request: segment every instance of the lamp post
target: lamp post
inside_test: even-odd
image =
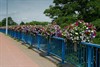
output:
[[[8,0],[6,0],[6,36],[8,33]]]

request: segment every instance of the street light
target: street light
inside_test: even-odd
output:
[[[8,0],[6,0],[6,36],[8,33]]]

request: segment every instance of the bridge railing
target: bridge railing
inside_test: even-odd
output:
[[[61,62],[64,63],[69,62],[73,64],[78,67],[100,67],[100,45],[98,44],[94,44],[90,43],[82,42],[76,45],[71,41],[70,40],[66,42],[64,38],[56,37],[52,37],[48,38],[39,34],[34,35],[32,34],[28,34],[21,32],[10,30],[8,30],[9,33],[8,34],[12,37],[20,40],[24,42],[30,44],[28,45],[36,48],[39,50],[41,50],[47,53],[48,57],[49,56],[53,55],[61,59]],[[1,32],[5,33],[5,29],[0,29],[0,33]]]
[[[85,46],[87,47],[85,47],[86,49],[86,56],[85,54],[86,58],[86,63],[87,67],[100,67],[100,45],[99,44],[95,44],[83,42],[80,43]]]

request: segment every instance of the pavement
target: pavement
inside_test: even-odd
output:
[[[57,67],[56,64],[55,64],[47,59],[45,59],[45,58],[40,56],[39,53],[36,52],[32,50],[28,49],[29,48],[21,44],[21,42],[19,42],[8,36],[2,33],[0,33],[0,67]]]

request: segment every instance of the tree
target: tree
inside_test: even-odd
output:
[[[48,24],[50,22],[44,22],[34,21],[30,21],[32,22],[27,22],[26,25],[43,25],[44,26]]]
[[[86,21],[86,22],[90,22],[95,20],[99,18],[100,18],[100,3],[99,5],[100,1],[100,0],[55,0],[53,1],[54,5],[50,5],[49,8],[44,11],[44,13],[47,17],[48,16],[56,21],[58,21],[56,22],[60,25],[63,23],[67,23],[74,22],[78,19],[82,19]]]
[[[0,22],[0,28],[2,25],[1,20]]]
[[[11,17],[8,17],[8,25],[17,25],[17,23],[13,21]],[[2,26],[6,26],[6,19],[5,17],[2,21]]]
[[[21,25],[25,25],[25,23],[23,21],[19,24]]]
[[[96,31],[99,32],[100,32],[100,19],[95,19],[97,20],[90,22],[96,27]]]

